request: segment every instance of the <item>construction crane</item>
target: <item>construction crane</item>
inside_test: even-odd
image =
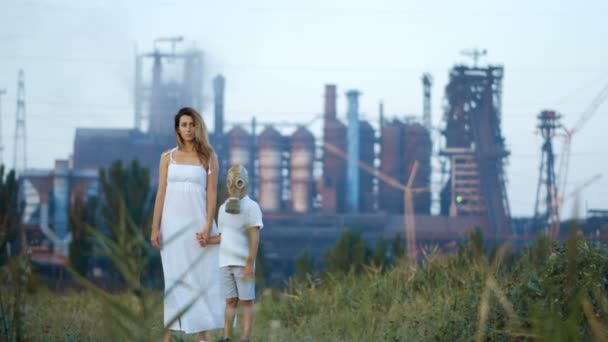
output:
[[[403,184],[386,174],[359,160],[357,160],[358,167],[363,170],[375,176],[380,180],[385,182],[391,186],[401,190],[404,192],[404,225],[408,254],[410,261],[415,262],[417,257],[416,244],[416,236],[415,215],[413,203],[413,195],[417,193],[429,191],[429,188],[411,188],[417,172],[418,166],[418,161],[414,161],[408,180],[407,184]],[[328,142],[324,142],[325,149],[343,159],[349,159],[348,155],[338,147]]]
[[[571,146],[572,137],[582,129],[582,128],[597,111],[601,104],[608,99],[608,84],[606,84],[596,96],[587,108],[582,114],[577,122],[569,129],[562,124],[561,126],[564,131],[564,143],[562,148],[558,172],[558,185],[557,189],[563,194],[566,194],[566,189],[569,169],[569,165]],[[561,203],[562,201],[557,201]]]
[[[574,198],[575,200],[575,212],[579,213],[578,202],[578,198],[583,190],[598,180],[602,177],[602,174],[596,174],[596,175],[586,181],[582,184],[578,186],[573,190],[566,196],[561,197],[559,200],[559,206],[562,206],[566,199],[570,198]]]

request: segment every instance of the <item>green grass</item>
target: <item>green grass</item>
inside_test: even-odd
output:
[[[55,293],[45,289],[40,289],[27,297],[26,306],[26,319],[25,324],[26,340],[37,341],[117,341],[114,331],[113,322],[108,316],[110,314],[105,301],[99,298],[89,290],[79,291],[71,291],[64,293]],[[153,313],[149,319],[150,335],[161,341],[164,333],[162,324],[163,320],[162,307]],[[138,298],[130,294],[125,293],[112,296],[125,304],[136,311]],[[174,341],[194,341],[194,335],[175,333]],[[152,300],[162,300],[162,294],[159,290],[148,294]],[[212,333],[213,341],[220,337],[220,331],[216,331]]]
[[[432,249],[423,250],[422,266],[400,259],[387,269],[373,266],[362,257],[357,264],[351,262],[350,271],[342,258],[328,258],[340,263],[319,274],[299,275],[291,280],[283,291],[263,290],[255,307],[256,318],[252,335],[253,341],[487,341],[536,340],[559,341],[586,340],[608,341],[608,248],[591,245],[573,235],[564,245],[539,239],[534,248],[512,253],[506,245],[490,253],[483,249],[483,240],[480,234],[473,234],[457,255],[436,255]],[[25,297],[25,310],[14,310],[3,304],[0,314],[0,323],[17,322],[15,332],[23,331],[26,340],[61,341],[151,341],[162,339],[162,292],[146,289],[141,280],[146,275],[145,238],[135,229],[120,229],[135,233],[131,239],[123,238],[113,241],[98,234],[97,238],[125,280],[125,292],[112,295],[72,271],[72,275],[86,290],[61,294],[40,290]],[[30,269],[24,259],[1,268],[2,279],[14,282],[16,298],[22,298]],[[362,250],[359,243],[347,244],[337,244],[333,255]],[[3,286],[0,298],[6,304],[10,287]],[[193,337],[177,334],[175,340],[188,341]],[[212,340],[219,338],[220,330],[212,333]],[[121,224],[132,228],[132,222],[127,220]]]
[[[258,297],[252,341],[420,341],[486,340],[495,341],[528,340],[566,341],[571,340],[606,340],[608,321],[608,260],[606,250],[591,248],[585,241],[573,240],[564,245],[542,246],[518,255],[511,254],[504,248],[489,259],[474,246],[468,246],[457,256],[427,255],[422,267],[414,266],[403,260],[385,272],[369,266],[361,272],[339,272],[292,280],[285,291],[265,290]],[[46,291],[40,291],[28,297],[25,326],[28,337],[43,341],[88,340],[113,340],[103,333],[113,331],[105,324],[113,322],[107,315],[104,302],[94,293],[89,290],[76,293],[57,294]],[[152,335],[162,339],[162,307],[157,307],[152,315],[148,315],[148,325]],[[139,297],[129,294],[112,295],[136,308]],[[146,295],[152,302],[161,298],[161,293],[153,292]],[[178,340],[190,341],[193,337],[181,335]],[[214,340],[220,336],[220,330],[212,334]],[[234,331],[239,337],[240,327]]]
[[[44,289],[28,296],[26,303],[26,316],[25,329],[27,337],[47,341],[62,341],[66,339],[81,341],[103,340],[104,336],[104,323],[101,317],[103,313],[103,306],[101,301],[87,291],[80,292],[54,293]]]
[[[556,244],[549,246],[546,241],[540,241],[536,248],[515,254],[509,253],[506,247],[496,252],[489,260],[474,243],[464,248],[458,256],[427,255],[423,267],[414,266],[403,260],[387,272],[369,267],[362,273],[355,272],[326,274],[304,281],[292,282],[286,292],[280,295],[266,294],[259,303],[256,334],[261,338],[270,333],[279,341],[418,341],[489,340],[493,341],[532,340],[566,341],[577,340],[607,340],[608,312],[608,256],[606,249],[592,248],[583,240],[572,239],[565,245]],[[273,323],[279,328],[269,330]]]

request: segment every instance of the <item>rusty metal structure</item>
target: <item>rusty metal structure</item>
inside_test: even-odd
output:
[[[24,185],[24,189],[31,188],[33,196],[25,196],[24,200],[25,204],[24,227],[29,241],[28,245],[32,251],[35,260],[38,252],[47,251],[51,248],[60,255],[65,256],[69,255],[69,245],[72,238],[69,226],[69,208],[79,197],[85,199],[97,192],[97,182],[98,172],[90,170],[75,170],[70,167],[68,160],[55,160],[55,168],[49,171],[33,170],[25,170],[20,177],[20,182]],[[43,245],[38,243],[33,244],[32,240],[44,240],[50,240],[50,244]],[[40,239],[32,239],[31,235],[40,235]]]
[[[488,236],[505,236],[509,229],[509,212],[502,161],[508,156],[500,130],[502,66],[475,67],[457,66],[451,70],[449,83],[446,88],[445,137],[446,144],[441,152],[451,162],[450,180],[443,189],[442,216],[431,216],[431,169],[432,146],[431,94],[432,78],[427,74],[423,74],[423,114],[420,119],[385,119],[384,106],[380,103],[379,127],[359,118],[358,91],[346,92],[346,115],[338,118],[336,85],[325,84],[322,135],[318,140],[309,129],[310,124],[262,122],[262,132],[256,132],[256,119],[249,123],[224,122],[224,104],[225,78],[220,75],[213,79],[214,130],[210,136],[224,171],[231,165],[240,164],[248,169],[251,183],[249,195],[259,203],[264,213],[269,235],[268,249],[277,264],[295,258],[294,246],[300,248],[308,240],[317,255],[324,252],[318,246],[333,245],[344,227],[362,227],[372,239],[392,237],[406,225],[416,233],[407,235],[408,240],[439,241],[447,245],[462,237],[467,227],[481,227]],[[172,51],[154,52],[136,55],[136,88],[135,127],[121,129],[79,128],[75,135],[73,168],[57,165],[54,175],[30,175],[30,184],[40,195],[38,212],[47,215],[51,199],[62,205],[53,217],[39,215],[41,227],[59,223],[55,245],[64,251],[66,239],[65,204],[70,202],[72,188],[81,187],[89,191],[95,191],[95,170],[120,159],[125,163],[137,158],[141,165],[150,169],[153,182],[157,181],[158,159],[161,152],[175,146],[172,116],[181,105],[202,108],[202,54],[194,49],[175,53],[175,46],[181,39],[161,39],[157,43],[171,43]],[[386,175],[408,188],[387,185],[377,171]],[[329,144],[342,151],[347,158],[330,152]],[[376,172],[359,172],[360,162]],[[144,65],[149,65],[149,83],[143,75]]]
[[[375,149],[376,142],[375,131],[369,122],[364,120],[360,120],[359,125],[359,160],[368,165],[374,165],[374,161],[376,156]],[[374,176],[366,172],[359,172],[359,212],[364,213],[374,212],[376,209],[376,194],[374,191]]]
[[[492,227],[497,233],[508,233],[510,229],[510,213],[505,184],[506,178],[503,169],[504,159],[510,154],[506,149],[500,126],[501,122],[501,107],[503,66],[478,67],[475,63],[473,67],[458,65],[451,70],[446,92],[445,128],[442,133],[445,137],[446,144],[441,153],[449,159],[451,166],[450,179],[442,191],[442,213],[452,216],[471,215],[487,216]]]
[[[323,177],[320,185],[321,191],[321,206],[323,212],[330,213],[344,213],[346,210],[346,178],[347,168],[346,161],[337,156],[325,151],[323,154]],[[323,133],[323,140],[339,148],[345,152],[347,148],[347,129],[345,125],[337,119],[336,104],[336,85],[325,85],[325,105]]]
[[[154,134],[173,135],[173,131],[166,128],[172,127],[173,114],[177,108],[188,106],[195,108],[202,108],[203,62],[203,55],[201,51],[193,48],[176,51],[176,45],[184,40],[182,36],[159,38],[154,41],[154,51],[137,54],[135,58],[135,83],[134,120],[136,129]],[[151,80],[146,79],[143,72],[145,67],[151,65],[152,71],[152,76]],[[170,49],[160,49],[158,44],[172,44]],[[145,112],[147,106],[149,111]]]
[[[381,129],[380,171],[385,174],[401,182],[403,181],[403,155],[402,151],[403,143],[403,136],[405,125],[401,120],[393,119],[394,120],[385,122]],[[383,182],[379,182],[379,193],[383,195],[378,196],[378,203],[379,209],[388,213],[393,214],[403,213],[404,207],[402,191],[391,186]]]
[[[553,148],[553,139],[557,130],[560,126],[559,120],[562,116],[552,110],[544,110],[538,115],[539,123],[538,127],[543,139],[541,158],[540,170],[535,203],[534,218],[535,225],[541,228],[544,234],[555,238],[559,231],[559,205],[558,203],[560,194],[557,187],[557,181],[555,169],[555,154]],[[544,205],[544,209],[541,213],[541,200]]]
[[[258,201],[261,209],[267,212],[277,212],[283,210],[282,198],[283,190],[283,176],[282,172],[283,166],[283,153],[285,149],[284,138],[273,126],[268,126],[259,134],[257,156],[259,172],[258,175],[259,197]]]
[[[161,153],[175,146],[173,116],[180,107],[188,106],[199,109],[203,107],[202,96],[203,63],[202,51],[192,48],[183,49],[176,46],[183,41],[183,37],[157,38],[151,52],[139,53],[135,55],[134,110],[134,127],[117,129],[95,128],[77,128],[74,143],[73,163],[76,170],[97,170],[101,167],[108,167],[115,161],[120,160],[125,164],[137,159],[142,166],[150,169],[151,177],[156,183],[158,175],[158,164]],[[215,145],[216,137],[210,136],[211,142]],[[203,114],[203,119],[208,120],[207,116]]]
[[[418,169],[413,181],[412,188],[429,188],[431,179],[431,165],[432,143],[429,130],[419,123],[413,122],[405,125],[403,133],[403,157],[402,155],[404,173],[401,175],[405,182],[412,173],[414,163],[418,162]],[[422,192],[413,193],[413,212],[417,215],[429,215],[431,206],[431,194],[429,190]]]
[[[291,210],[296,213],[306,213],[311,212],[313,208],[314,188],[313,168],[315,156],[315,140],[314,136],[309,130],[304,127],[299,127],[291,136],[289,145],[290,165],[291,205]]]
[[[235,126],[226,134],[229,165],[235,165],[240,164],[249,169],[253,165],[252,144],[252,137],[245,129],[240,126]]]
[[[414,162],[418,161],[418,171],[413,181],[413,187],[420,188],[430,188],[432,142],[429,131],[419,123],[415,122],[405,123],[394,118],[392,121],[386,122],[382,128],[381,134],[380,171],[404,184],[406,183],[411,172]],[[379,192],[378,201],[379,209],[391,214],[404,214],[403,192],[381,181],[379,185]],[[431,197],[429,192],[414,193],[413,203],[414,213],[418,215],[430,215]]]

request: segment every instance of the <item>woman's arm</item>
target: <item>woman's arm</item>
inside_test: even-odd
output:
[[[208,165],[210,172],[208,173],[207,186],[207,221],[205,226],[203,232],[204,239],[208,239],[213,225],[213,221],[215,216],[216,206],[217,192],[217,188],[219,169],[219,164],[217,156],[214,152],[210,159],[209,166]]]
[[[151,237],[151,243],[155,248],[160,249],[160,224],[162,216],[162,212],[164,205],[165,195],[167,184],[167,173],[169,161],[168,153],[163,153],[161,156],[159,166],[159,178],[157,191],[154,208],[153,217]]]

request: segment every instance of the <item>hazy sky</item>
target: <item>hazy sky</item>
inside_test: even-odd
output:
[[[211,78],[219,72],[226,76],[226,121],[249,121],[254,114],[261,121],[280,121],[305,122],[322,111],[323,86],[327,83],[337,83],[339,94],[338,115],[345,119],[346,103],[344,92],[349,89],[361,90],[360,106],[363,116],[375,123],[378,118],[378,101],[383,99],[388,116],[420,115],[422,108],[421,73],[426,72],[433,74],[433,123],[439,127],[443,113],[442,103],[449,70],[456,62],[470,62],[459,53],[462,49],[476,47],[488,49],[488,55],[481,63],[503,64],[505,68],[502,129],[511,154],[507,168],[509,197],[513,215],[532,215],[540,158],[541,139],[535,132],[536,116],[541,109],[553,108],[563,113],[565,125],[572,125],[608,80],[608,25],[606,21],[608,1],[406,1],[331,1],[327,0],[289,1],[282,0],[234,1],[156,1],[0,0],[0,89],[6,88],[8,93],[2,99],[2,141],[5,147],[4,160],[10,167],[13,160],[16,82],[19,68],[25,69],[27,111],[28,167],[50,169],[56,159],[67,158],[72,150],[76,127],[101,127],[128,128],[133,126],[133,59],[136,44],[139,51],[149,51],[156,37],[182,35],[204,51],[206,63],[205,96],[211,97]],[[607,102],[573,139],[569,184],[570,190],[601,172],[604,177],[583,191],[581,208],[608,208],[608,151],[601,132],[608,126],[608,106]],[[211,108],[209,104],[203,111],[212,128]]]

